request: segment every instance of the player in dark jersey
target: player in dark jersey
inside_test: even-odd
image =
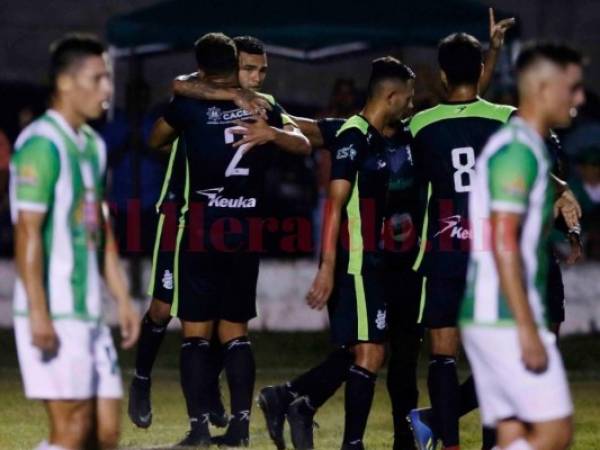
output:
[[[427,206],[421,240],[421,249],[413,267],[425,276],[424,303],[421,307],[420,321],[431,333],[431,351],[428,384],[433,410],[433,424],[446,448],[459,448],[458,423],[461,401],[456,367],[459,339],[457,316],[465,285],[469,250],[468,197],[475,160],[486,141],[511,115],[515,108],[487,102],[478,97],[478,85],[482,71],[482,49],[476,38],[459,32],[441,40],[438,55],[443,83],[447,90],[446,102],[415,115],[409,124],[414,141],[412,146],[420,182],[427,190]]]
[[[160,218],[154,247],[152,269],[148,294],[152,299],[150,306],[142,321],[142,331],[137,351],[135,373],[130,387],[129,396],[128,414],[133,423],[142,428],[150,427],[152,420],[150,393],[152,368],[171,317],[170,312],[173,294],[173,264],[175,241],[177,230],[177,213],[183,204],[184,198],[185,157],[176,143],[172,149],[160,196],[156,208]],[[238,74],[240,87],[222,88],[200,79],[196,76],[179,78],[174,81],[174,90],[179,94],[207,100],[231,100],[241,107],[251,111],[266,107],[270,109],[277,104],[271,96],[254,94],[253,88],[259,90],[266,76],[267,61],[264,45],[256,39],[247,36],[233,38],[238,50],[239,66]],[[214,426],[223,427],[227,425],[228,417],[221,400],[219,385],[219,376],[223,367],[221,352],[217,345],[212,345],[213,386],[210,390],[210,421]],[[283,121],[287,124],[293,123],[285,116]]]
[[[409,68],[393,58],[385,57],[374,61],[368,92],[368,101],[362,113],[347,120],[338,132],[333,151],[331,180],[328,205],[326,209],[322,256],[319,271],[307,296],[309,306],[320,309],[327,305],[330,319],[332,339],[337,348],[318,366],[287,383],[261,390],[261,395],[268,395],[269,408],[265,411],[270,435],[278,448],[285,448],[283,437],[283,422],[286,415],[290,424],[294,449],[313,449],[313,417],[317,409],[333,395],[342,383],[346,383],[345,407],[346,415],[342,449],[363,448],[362,440],[372,400],[376,374],[383,362],[386,333],[386,297],[384,279],[385,263],[380,241],[385,209],[389,177],[386,143],[382,133],[384,128],[402,117],[411,106],[414,74]]]
[[[208,430],[208,387],[206,374],[213,328],[217,330],[224,349],[224,363],[230,388],[232,417],[226,435],[214,439],[213,443],[236,447],[247,446],[249,438],[249,420],[255,370],[250,344],[247,337],[247,321],[256,315],[255,299],[258,270],[258,255],[253,247],[252,234],[262,227],[261,214],[264,172],[277,146],[292,153],[307,154],[311,151],[308,142],[297,130],[284,129],[280,111],[273,109],[266,120],[227,101],[202,101],[175,96],[162,118],[155,125],[149,142],[154,147],[161,147],[177,136],[186,156],[185,199],[176,241],[172,314],[181,320],[184,338],[181,355],[181,378],[192,429],[180,445],[208,446],[211,442]],[[197,40],[195,49],[200,75],[220,86],[237,88],[237,51],[232,40],[219,33],[210,33]]]

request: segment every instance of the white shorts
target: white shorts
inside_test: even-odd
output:
[[[59,339],[58,354],[51,359],[46,358],[38,348],[33,346],[28,317],[15,317],[14,324],[19,363],[26,397],[32,399],[56,400],[102,398],[122,398],[122,384],[120,370],[117,359],[117,355],[109,329],[106,325],[69,319],[54,320],[53,324]]]
[[[474,377],[481,413],[482,423],[487,426],[495,426],[497,422],[511,417],[527,423],[537,423],[569,417],[574,412],[561,355],[557,349],[555,336],[547,330],[540,329],[540,336],[548,356],[548,368],[543,374],[534,374],[526,369],[521,359],[521,352],[516,328],[490,327],[471,325],[462,329],[463,345],[466,351]]]

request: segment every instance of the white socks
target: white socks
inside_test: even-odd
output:
[[[56,445],[52,445],[47,442],[48,441],[43,441],[33,450],[70,450],[63,447]]]

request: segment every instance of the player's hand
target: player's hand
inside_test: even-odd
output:
[[[548,366],[548,357],[544,346],[542,342],[538,331],[535,325],[531,325],[523,327],[519,327],[518,332],[519,339],[521,350],[521,357],[526,369],[534,373],[539,374],[545,372]]]
[[[30,325],[32,337],[32,344],[43,352],[45,357],[52,357],[57,354],[60,343],[52,322],[47,312],[37,313],[31,310],[30,317]]]
[[[561,195],[554,203],[554,218],[558,217],[559,213],[563,217],[568,228],[580,228],[579,219],[581,218],[582,214],[581,206],[574,195],[571,190],[567,189]]]
[[[583,255],[583,249],[581,241],[579,237],[574,235],[569,235],[570,249],[570,253],[566,260],[567,264],[572,265],[579,261]]]
[[[265,144],[274,140],[275,138],[275,130],[261,117],[256,117],[253,122],[237,121],[235,122],[238,127],[230,129],[233,134],[244,136],[241,140],[235,142],[232,147],[236,148],[245,145],[246,152],[247,151],[256,146]]]
[[[119,302],[118,313],[121,335],[121,348],[125,349],[129,349],[133,347],[137,341],[140,333],[140,320],[139,315],[130,300]]]
[[[265,119],[267,119],[266,110],[272,110],[272,106],[270,104],[265,98],[259,95],[254,91],[247,89],[237,89],[233,102],[239,107],[254,114],[259,115]]]
[[[327,303],[331,294],[333,287],[333,281],[334,277],[332,269],[325,265],[321,265],[321,266],[306,297],[307,302],[311,309],[322,310]]]
[[[506,32],[516,23],[516,19],[512,18],[504,19],[496,23],[495,18],[494,12],[493,8],[489,8],[489,21],[490,41],[490,45],[492,49],[498,50],[503,46]]]

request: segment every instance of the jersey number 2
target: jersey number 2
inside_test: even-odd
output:
[[[248,148],[248,144],[243,144],[237,148],[237,150],[230,162],[225,171],[225,177],[236,176],[249,176],[249,168],[237,167],[244,154]],[[238,126],[232,126],[234,127],[229,127],[224,130],[224,136],[226,144],[233,144],[235,140],[235,136],[233,133],[234,130],[242,130],[245,128]]]
[[[452,163],[453,167],[457,170],[454,173],[454,183],[455,191],[459,193],[469,192],[471,189],[471,182],[474,175],[475,158],[474,149],[471,147],[458,147],[460,148],[455,148],[451,151]]]

